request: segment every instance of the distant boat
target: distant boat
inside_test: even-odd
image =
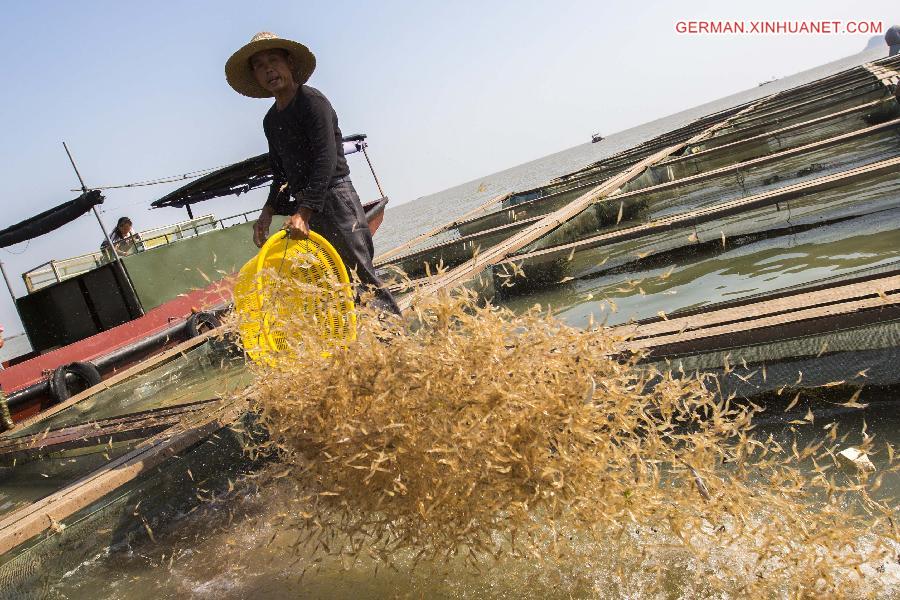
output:
[[[592,136],[592,143],[596,143],[601,141],[605,138],[599,133],[594,133]]]
[[[759,87],[766,85],[778,80],[778,78],[777,77],[773,77],[772,79],[764,81],[759,83],[758,86]]]

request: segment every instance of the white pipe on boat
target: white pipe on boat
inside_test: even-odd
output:
[[[367,146],[367,143],[364,141],[344,141],[343,144],[344,156],[364,150]]]
[[[1,273],[14,305],[15,305],[16,299],[11,283],[5,270],[4,263],[0,259],[0,273]]]

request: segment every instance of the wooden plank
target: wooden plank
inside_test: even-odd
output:
[[[408,249],[417,245],[426,239],[453,228],[460,222],[475,215],[493,205],[503,201],[509,197],[512,193],[505,193],[493,197],[483,204],[469,211],[457,219],[448,223],[434,228],[376,257],[372,262],[378,267],[388,259]]]
[[[493,217],[505,213],[519,214],[520,211],[538,206],[546,202],[552,202],[558,200],[558,196],[571,193],[580,189],[589,189],[603,183],[604,179],[598,181],[596,177],[591,181],[578,181],[573,184],[551,192],[543,196],[533,198],[516,204],[508,208],[476,216],[456,224],[459,226],[471,226],[478,221]]]
[[[755,144],[796,130],[813,126],[831,120],[844,117],[852,113],[874,107],[885,102],[884,98],[854,107],[785,127],[753,136],[740,139],[736,141],[706,149],[698,152],[672,158],[664,162],[661,166],[667,166],[690,160],[697,159],[701,160],[712,154],[733,152],[736,147],[748,144]]]
[[[411,253],[395,257],[390,260],[382,266],[395,265],[399,263],[406,263],[419,257],[431,255],[442,249],[472,242],[480,238],[492,235],[507,229],[511,229],[518,227],[526,226],[530,223],[537,221],[542,217],[536,216],[519,221],[515,221],[491,228],[475,232],[449,241],[424,248]]]
[[[187,351],[207,341],[211,338],[227,333],[225,326],[220,326],[181,343],[160,354],[154,355],[102,381],[96,385],[86,389],[64,401],[57,404],[34,416],[17,423],[16,427],[0,434],[0,440],[7,436],[41,421],[99,392]]]
[[[188,414],[207,408],[211,402],[220,402],[220,398],[197,401],[163,408],[158,408],[105,419],[101,419],[5,440],[0,445],[0,459],[8,460],[13,457],[27,457],[38,456],[53,452],[106,443],[111,439],[117,441],[152,435],[164,428],[179,422]]]
[[[865,63],[861,66],[875,77],[886,87],[891,90],[900,83],[900,72],[890,67],[882,65],[870,63]]]
[[[728,165],[709,171],[704,172],[656,185],[616,195],[616,199],[636,196],[641,194],[667,190],[685,185],[704,181],[708,179],[753,167],[779,161],[783,159],[827,148],[842,143],[900,126],[900,117],[880,124],[864,128],[814,142],[745,161]]]
[[[730,324],[708,327],[697,330],[624,342],[617,345],[616,350],[626,352],[658,349],[668,347],[665,352],[656,352],[654,356],[673,353],[693,353],[711,350],[715,344],[710,342],[724,343],[729,347],[745,346],[751,343],[764,343],[795,336],[801,333],[808,333],[808,323],[815,322],[831,317],[840,317],[839,323],[844,327],[860,324],[851,322],[851,317],[860,315],[869,310],[867,322],[900,318],[900,295],[895,294],[886,298],[877,297],[803,309]],[[791,333],[777,330],[790,325]],[[707,342],[702,344],[689,342]],[[753,331],[756,335],[748,336]]]
[[[231,401],[222,404],[215,411],[201,411],[197,418],[185,423],[183,427],[173,427],[144,442],[132,451],[116,459],[71,485],[41,500],[8,515],[0,521],[0,556],[35,536],[53,528],[67,517],[80,510],[207,437],[238,419],[247,410],[243,402]]]
[[[777,298],[758,301],[739,307],[732,306],[684,317],[673,316],[665,320],[661,319],[643,323],[622,325],[609,329],[615,335],[625,337],[632,341],[679,334],[710,327],[739,324],[743,322],[778,315],[790,315],[799,310],[818,308],[843,302],[859,300],[896,294],[900,288],[900,274],[846,285],[841,285],[811,292],[803,292]]]
[[[758,122],[765,120],[777,122],[784,119],[791,118],[809,111],[809,107],[821,104],[835,104],[879,90],[872,84],[876,82],[868,82],[847,90],[831,91],[798,103],[793,103],[771,110],[762,110],[742,120],[732,124],[736,129],[725,132],[721,135],[729,135],[735,132],[760,126]]]
[[[619,242],[669,230],[695,225],[768,205],[801,195],[832,188],[860,178],[871,177],[900,170],[900,156],[886,160],[792,185],[755,195],[714,205],[703,209],[669,216],[635,226],[601,234],[584,239],[536,251],[511,258],[509,260],[519,263],[547,255],[581,250],[615,242]],[[613,201],[620,196],[612,196]]]

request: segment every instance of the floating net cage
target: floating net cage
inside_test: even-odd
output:
[[[54,596],[54,586],[63,580],[69,572],[103,553],[106,548],[126,547],[174,526],[204,497],[202,490],[222,490],[254,465],[243,449],[247,442],[246,433],[242,427],[220,429],[215,436],[204,439],[176,457],[145,471],[141,475],[68,517],[43,534],[37,535],[0,558],[0,599],[35,600]],[[32,471],[38,472],[67,464],[72,469],[71,461],[76,458],[82,472],[92,470],[102,458],[103,448],[96,448],[84,457],[69,456],[37,461]],[[51,479],[61,483],[73,476],[72,471],[60,472]],[[119,448],[110,454],[111,459],[126,452],[127,448]]]
[[[43,598],[52,594],[52,586],[68,571],[108,547],[124,543],[136,535],[141,537],[194,506],[199,488],[219,489],[239,475],[252,462],[244,453],[246,423],[242,420],[237,426],[224,428],[112,491],[0,557],[0,598]],[[218,340],[211,341],[150,367],[51,416],[3,437],[11,440],[33,436],[41,437],[71,426],[99,424],[108,419],[151,417],[155,411],[184,409],[212,401],[232,387],[243,386],[248,375],[243,357]],[[150,425],[148,430],[123,439],[101,438],[97,444],[62,445],[40,453],[10,454],[0,457],[0,519],[66,489],[134,450],[162,429]]]

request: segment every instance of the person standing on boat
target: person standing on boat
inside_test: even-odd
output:
[[[109,234],[109,239],[115,247],[118,254],[128,254],[137,251],[137,243],[141,241],[139,235],[133,231],[133,224],[130,218],[126,217],[119,218],[115,227]],[[110,245],[105,239],[101,245],[101,250],[107,251]]]
[[[305,84],[315,68],[317,59],[305,45],[261,31],[229,58],[225,65],[226,80],[236,92],[252,98],[274,98],[275,102],[263,118],[263,128],[269,144],[269,158],[274,176],[266,203],[254,228],[254,243],[260,248],[267,238],[273,215],[289,216],[285,225],[292,238],[299,239],[307,237],[311,228],[329,241],[337,250],[349,271],[354,272],[362,284],[373,289],[375,306],[399,315],[399,307],[378,277],[373,266],[374,247],[362,205],[349,177],[349,168],[343,153],[342,136],[334,109],[323,93]]]

